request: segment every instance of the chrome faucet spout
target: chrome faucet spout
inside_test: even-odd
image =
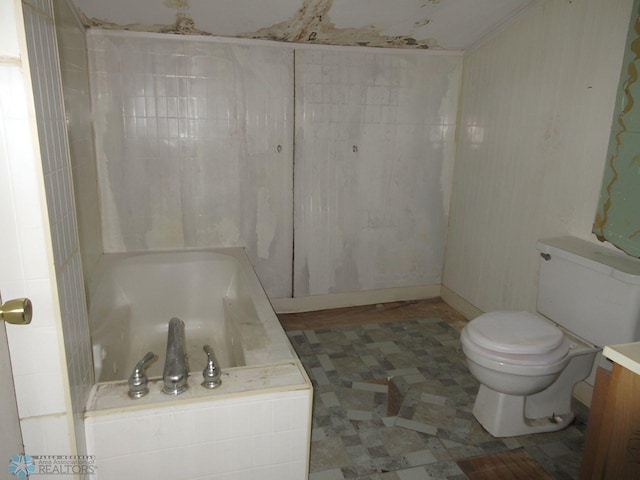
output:
[[[169,322],[167,346],[163,376],[163,393],[167,394],[178,395],[187,390],[188,386],[188,367],[185,343],[184,326],[184,321],[174,317]]]

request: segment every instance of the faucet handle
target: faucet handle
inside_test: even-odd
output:
[[[135,367],[128,381],[129,389],[128,395],[132,398],[137,399],[149,394],[149,390],[147,386],[148,380],[145,370],[158,358],[153,352],[148,352],[140,362]]]
[[[208,344],[203,346],[203,350],[207,355],[207,364],[203,371],[203,376],[204,380],[201,384],[204,388],[213,389],[221,385],[221,373],[219,365],[212,348]]]

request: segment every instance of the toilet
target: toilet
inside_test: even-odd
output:
[[[496,438],[554,431],[567,427],[575,417],[570,407],[574,385],[590,376],[596,355],[604,345],[640,341],[640,261],[621,252],[574,237],[561,237],[538,241],[537,248],[540,253],[540,270],[536,314],[520,311],[502,311],[486,313],[469,322],[461,332],[461,343],[470,372],[481,384],[472,412],[483,427]]]

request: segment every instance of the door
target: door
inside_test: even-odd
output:
[[[10,282],[6,279],[15,279],[14,263],[4,261],[18,256],[17,245],[9,240],[17,235],[15,228],[15,210],[12,202],[7,201],[10,189],[8,163],[9,149],[7,137],[14,137],[16,133],[10,134],[5,110],[8,106],[5,98],[20,98],[19,92],[15,89],[14,74],[20,67],[20,54],[15,6],[20,3],[14,1],[0,0],[0,89],[6,95],[0,95],[0,226],[0,273],[1,287],[8,288]],[[0,321],[0,478],[8,478],[8,465],[12,456],[23,452],[23,444],[19,425],[15,392],[6,332],[4,321]]]
[[[0,295],[0,431],[2,435],[0,439],[0,471],[2,471],[2,463],[6,462],[8,472],[14,474],[19,478],[25,478],[34,468],[24,456],[24,449],[19,422],[13,377],[6,333],[5,322],[20,325],[25,325],[31,322],[32,309],[30,300],[24,298],[13,300],[3,303]]]
[[[5,326],[4,322],[0,322],[0,469],[0,478],[6,473],[9,463],[13,461],[12,456],[19,454],[23,454],[24,450],[20,428],[14,387]]]
[[[30,114],[31,90],[30,79],[23,61],[27,58],[21,40],[24,36],[24,25],[21,2],[17,0],[0,0],[0,287],[5,295],[25,294],[29,285],[26,281],[27,274],[34,276],[33,262],[27,262],[29,257],[39,258],[45,251],[45,246],[31,241],[39,231],[34,227],[41,222],[42,215],[39,185],[34,169],[39,159],[31,148],[33,121]],[[30,322],[31,305],[23,299],[15,301],[0,298],[0,478],[24,478],[33,467],[23,456],[24,448],[19,422],[11,359],[9,354],[6,323],[26,324]],[[17,364],[23,360],[14,358],[14,368]]]

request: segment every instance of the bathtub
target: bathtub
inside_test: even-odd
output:
[[[86,406],[85,427],[88,454],[95,455],[96,478],[235,478],[298,479],[307,477],[310,438],[312,389],[311,383],[280,325],[242,247],[209,250],[106,254],[99,261],[89,282],[88,297],[96,382]],[[172,316],[184,320],[189,372],[189,389],[178,397],[161,393],[168,324]],[[127,381],[133,368],[150,350],[159,357],[147,370],[150,394],[138,399],[129,399]],[[211,391],[200,386],[207,357],[202,348],[206,343],[213,348],[222,372],[222,385]]]

